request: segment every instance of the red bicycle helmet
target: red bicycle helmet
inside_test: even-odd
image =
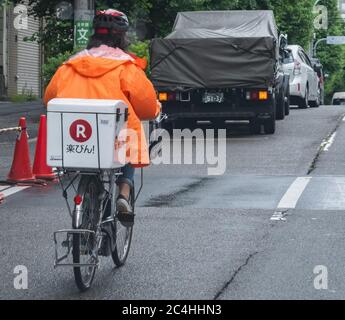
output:
[[[127,17],[124,13],[117,10],[111,9],[100,11],[96,12],[93,23],[96,34],[101,34],[120,33],[128,31],[129,27],[129,22]]]

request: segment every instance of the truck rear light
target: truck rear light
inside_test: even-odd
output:
[[[252,91],[251,94],[251,100],[256,100],[254,101],[258,100],[259,96],[259,95],[258,91]]]
[[[259,100],[267,100],[268,98],[268,92],[263,90],[257,91],[259,90],[254,90],[250,91],[247,91],[246,94],[246,100],[258,101]]]
[[[172,92],[170,93],[168,93],[168,101],[176,101],[176,97],[177,97],[176,93]]]
[[[268,98],[268,92],[266,91],[259,91],[259,100],[267,100]]]
[[[159,101],[163,102],[168,101],[168,93],[161,92],[160,94],[159,92]]]
[[[299,61],[295,60],[294,61],[294,69],[293,74],[296,75],[300,75],[301,73],[301,63]]]
[[[177,100],[177,93],[171,92],[160,92],[159,95],[159,100],[160,102],[175,101]]]

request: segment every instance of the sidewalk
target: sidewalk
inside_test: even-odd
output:
[[[35,140],[37,137],[40,115],[45,113],[46,111],[41,101],[34,101],[36,102],[22,103],[0,102],[0,129],[12,127],[17,127],[20,117],[25,117],[27,121],[27,129],[29,136],[29,141],[31,160],[32,162],[33,160],[35,145]],[[17,132],[10,132],[12,133],[0,134],[0,180],[4,180],[9,172],[13,158],[14,147],[17,136]]]
[[[0,102],[0,129],[8,128],[13,127],[17,127],[20,117],[25,117],[27,121],[28,132],[31,138],[35,138],[37,135],[39,120],[41,114],[45,114],[45,109],[43,105],[42,101],[36,101],[34,102],[22,103]],[[8,133],[0,135],[0,143],[10,143],[14,141],[16,137],[16,133]]]

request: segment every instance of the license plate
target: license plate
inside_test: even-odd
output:
[[[224,102],[224,93],[205,93],[203,97],[203,103],[220,103]]]

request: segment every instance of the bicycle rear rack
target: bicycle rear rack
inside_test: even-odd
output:
[[[81,230],[71,229],[64,229],[66,230],[61,230],[54,232],[55,253],[54,268],[61,267],[99,267],[98,249],[96,249],[93,257],[96,262],[88,263],[63,263],[63,261],[67,261],[72,251],[72,247],[73,235],[78,234],[82,234],[86,235],[87,234],[91,235],[95,237],[96,235],[95,231],[80,229]],[[59,257],[59,250],[58,235],[62,234],[66,234],[66,240],[62,241],[61,247],[66,248],[67,253]]]

